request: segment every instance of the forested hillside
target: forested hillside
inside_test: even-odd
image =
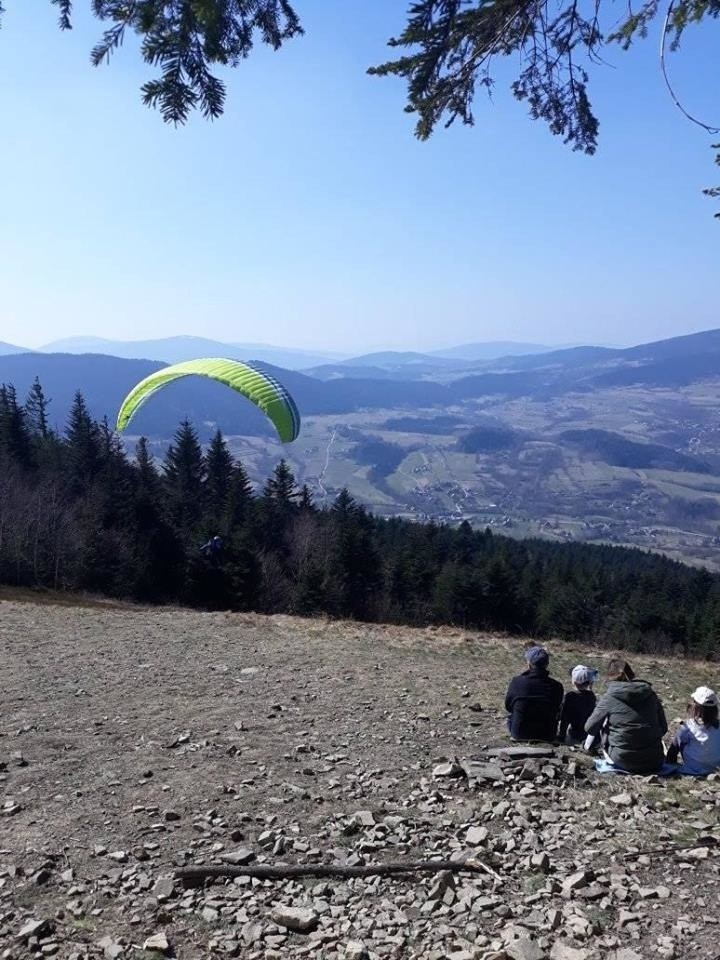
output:
[[[91,591],[149,602],[177,602],[206,607],[312,614],[411,624],[445,623],[540,636],[558,635],[635,648],[681,646],[696,653],[714,655],[720,626],[720,577],[636,550],[503,538],[464,523],[458,528],[373,517],[343,489],[329,508],[317,509],[306,486],[299,490],[286,462],[279,463],[260,491],[253,488],[241,463],[234,462],[219,432],[205,453],[191,424],[181,424],[161,466],[154,463],[141,439],[135,460],[129,460],[108,424],[94,422],[80,393],[76,396],[66,429],[61,436],[48,428],[47,403],[38,382],[22,404],[11,386],[0,389],[0,577],[5,584]],[[199,547],[214,534],[223,537],[223,549],[209,560]]]

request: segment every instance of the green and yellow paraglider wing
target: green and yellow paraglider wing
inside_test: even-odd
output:
[[[220,382],[244,396],[262,410],[274,425],[281,441],[287,443],[294,441],[299,434],[301,421],[299,412],[291,395],[277,380],[258,369],[239,361],[217,358],[210,358],[181,362],[156,371],[138,383],[125,398],[118,413],[117,430],[124,431],[141,406],[160,390],[173,381],[188,376],[201,376]]]

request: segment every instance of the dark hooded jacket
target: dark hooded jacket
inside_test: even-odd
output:
[[[668,728],[662,703],[648,682],[636,679],[632,681],[611,681],[585,725],[587,734],[597,735],[606,727],[605,747],[613,763],[632,773],[652,773],[660,768],[664,760],[664,751],[662,739]]]
[[[510,715],[509,726],[511,736],[518,740],[530,740],[553,741],[556,736],[558,719],[564,692],[562,684],[550,676],[546,668],[532,667],[522,674],[513,678],[509,686],[505,701],[505,707]]]

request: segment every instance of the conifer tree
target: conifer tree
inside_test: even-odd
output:
[[[287,462],[282,458],[264,485],[262,499],[260,506],[261,534],[265,544],[276,551],[278,561],[283,561],[287,554],[286,532],[289,518],[292,514],[298,494],[295,478]],[[273,578],[275,568],[273,564],[267,564],[267,570],[273,570]]]
[[[164,486],[167,498],[167,512],[172,523],[185,540],[197,534],[197,529],[203,510],[203,483],[205,475],[205,462],[197,433],[189,421],[185,420],[178,429],[166,453],[164,464]]]
[[[185,562],[183,550],[176,535],[166,521],[164,515],[164,501],[162,484],[146,439],[141,437],[136,447],[135,487],[132,497],[134,516],[132,525],[133,569],[132,595],[139,599],[153,601],[171,599],[181,594]]]
[[[86,489],[98,473],[101,461],[98,427],[91,417],[82,394],[77,390],[71,409],[66,430],[66,450],[70,481],[77,488]]]
[[[306,482],[301,488],[298,502],[301,510],[305,512],[309,512],[314,510],[314,503],[312,493]]]
[[[5,454],[18,466],[26,469],[29,465],[32,457],[32,445],[24,408],[18,403],[16,389],[11,385],[3,385],[0,391],[0,445]]]
[[[106,416],[98,427],[98,444],[100,456],[100,471],[102,498],[105,524],[111,526],[122,525],[131,512],[131,494],[133,474],[120,438],[110,426]]]
[[[159,491],[159,479],[154,458],[149,448],[147,439],[144,436],[139,438],[136,448],[136,464],[140,483],[149,491],[154,494]]]
[[[46,398],[38,377],[36,376],[25,403],[25,409],[29,427],[34,436],[44,440],[49,436],[48,413],[49,402]]]
[[[263,492],[264,498],[276,504],[288,506],[296,500],[298,495],[295,477],[285,459],[282,459],[275,468],[272,475],[266,482]]]
[[[372,534],[372,524],[363,508],[358,505],[347,489],[342,489],[338,495],[330,511],[330,520],[332,547],[327,575],[327,589],[340,615],[367,619],[372,615],[374,595],[380,585],[381,566]]]
[[[219,532],[228,533],[228,514],[231,496],[231,487],[233,475],[233,460],[221,432],[217,430],[209,445],[205,458],[206,462],[205,493],[204,499],[208,529],[208,533]]]
[[[236,533],[245,526],[249,518],[254,497],[252,484],[243,465],[238,461],[234,465],[230,481],[228,504],[228,520],[231,533]]]
[[[136,446],[135,463],[136,468],[133,498],[136,522],[140,527],[149,528],[159,523],[162,518],[162,484],[156,468],[154,459],[149,449],[147,439],[141,436]]]

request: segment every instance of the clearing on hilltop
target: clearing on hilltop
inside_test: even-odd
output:
[[[126,607],[109,603],[40,605],[9,599],[1,604],[6,696],[2,714],[3,804],[0,847],[0,935],[6,960],[45,956],[98,958],[170,955],[185,958],[408,958],[468,960],[636,960],[715,956],[719,781],[599,777],[588,758],[568,748],[552,748],[540,759],[497,756],[477,768],[480,778],[470,784],[454,764],[505,743],[502,697],[508,678],[519,669],[523,641],[446,629],[421,630],[253,615]],[[175,871],[194,865],[354,865],[435,859],[459,861],[468,855],[483,866],[476,870],[355,879],[221,880],[184,889]],[[672,718],[683,709],[689,688],[709,681],[707,665],[639,655],[635,669],[654,684]],[[553,673],[562,679],[577,660],[601,666],[604,655],[593,648],[551,644]]]

